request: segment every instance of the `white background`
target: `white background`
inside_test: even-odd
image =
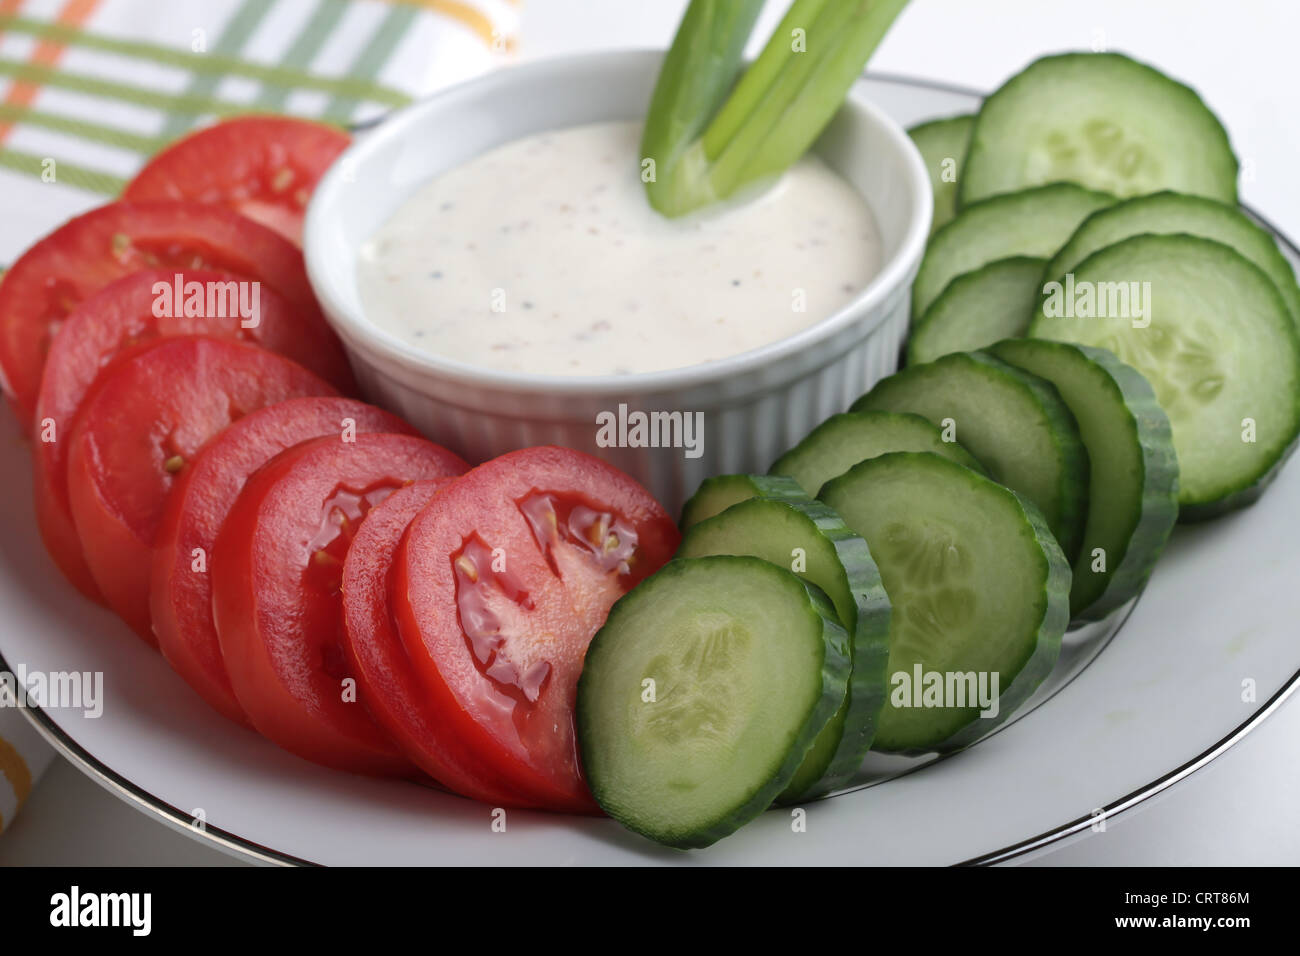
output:
[[[1300,198],[1296,165],[1300,157],[1300,75],[1296,45],[1300,35],[1300,3],[1289,0],[913,0],[871,61],[872,70],[930,78],[989,91],[1041,53],[1103,46],[1139,57],[1197,88],[1227,126],[1247,172],[1241,196],[1292,237],[1300,237]],[[1225,756],[1144,809],[1113,822],[1106,831],[1038,858],[1044,864],[1298,864],[1300,853],[1300,699],[1295,699]],[[47,773],[22,814],[0,840],[0,864],[170,864],[226,862],[220,854],[171,831],[120,803],[61,760]],[[669,40],[685,0],[526,0],[523,55],[529,57],[587,49],[664,46]],[[757,32],[763,36],[787,5],[786,0],[773,0]]]

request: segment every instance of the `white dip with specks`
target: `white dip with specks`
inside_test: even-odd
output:
[[[768,190],[738,203],[681,220],[667,220],[648,206],[640,176],[638,122],[611,122],[547,132],[501,146],[424,184],[363,246],[357,273],[361,298],[369,321],[422,351],[486,368],[556,375],[628,374],[676,368],[727,357],[782,339],[825,318],[847,304],[879,270],[882,244],[871,212],[858,192],[814,156],[805,157]]]

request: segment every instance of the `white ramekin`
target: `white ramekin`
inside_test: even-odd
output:
[[[910,286],[919,265],[932,215],[931,192],[923,160],[903,130],[855,89],[815,148],[820,155],[863,194],[874,214],[884,243],[880,274],[846,307],[786,339],[722,360],[673,370],[624,376],[566,377],[500,372],[422,353],[366,321],[355,275],[359,248],[414,190],[432,177],[498,145],[542,130],[643,116],[662,58],[662,51],[624,51],[557,58],[494,72],[401,110],[354,143],[323,178],[308,209],[303,242],[309,277],[326,315],[344,342],[362,388],[373,401],[404,416],[425,434],[475,462],[530,444],[559,444],[593,453],[633,475],[674,512],[704,478],[726,472],[764,471],[778,455],[894,369],[908,320]],[[630,411],[704,413],[704,432],[699,457],[688,457],[682,448],[598,447],[598,415],[618,412],[621,404]]]

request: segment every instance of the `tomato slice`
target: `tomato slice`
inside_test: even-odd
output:
[[[537,801],[503,784],[462,740],[441,730],[441,716],[430,705],[398,635],[389,598],[390,570],[396,550],[410,521],[451,479],[418,482],[396,491],[369,512],[347,552],[343,573],[343,604],[346,650],[372,716],[412,762],[440,783],[463,796],[497,806],[523,807],[536,806]]]
[[[344,650],[340,586],[346,550],[368,511],[398,488],[414,480],[450,477],[462,473],[466,463],[450,452],[419,437],[363,433],[349,443],[334,437],[314,439],[281,453],[252,475],[231,509],[218,536],[212,556],[213,613],[224,662],[237,698],[258,731],[288,751],[326,766],[368,774],[410,774],[415,770],[368,714]]]
[[[205,289],[248,281],[232,274],[202,270],[144,270],[109,284],[76,307],[62,324],[49,352],[34,413],[35,508],[42,536],[57,565],[77,588],[93,599],[102,600],[85,563],[71,517],[66,481],[67,442],[58,439],[69,431],[77,410],[100,370],[125,348],[157,338],[186,334],[198,334],[244,339],[287,356],[347,393],[355,388],[343,348],[329,327],[295,310],[285,298],[268,286],[259,288],[258,325],[245,329],[238,310],[225,307],[214,298],[210,315],[206,298],[197,314],[185,315],[185,308],[154,309],[160,298],[154,289],[160,283],[170,289]]]
[[[213,269],[254,279],[282,294],[305,319],[325,323],[309,286],[300,251],[277,233],[224,207],[175,201],[139,203],[119,202],[100,207],[70,221],[30,248],[0,280],[0,381],[25,428],[30,424],[47,350],[60,324],[79,303],[110,282],[142,269]]]
[[[149,617],[150,560],[153,542],[169,492],[181,472],[210,437],[250,411],[291,397],[334,394],[332,387],[299,365],[265,349],[230,340],[190,336],[158,340],[127,351],[100,376],[83,402],[68,439],[68,484],[71,512],[87,565],[107,604],[147,641],[154,644]]]
[[[391,599],[398,630],[447,747],[457,740],[518,793],[537,797],[549,809],[588,812],[596,809],[581,774],[573,724],[577,682],[586,648],[614,601],[670,558],[680,539],[675,524],[660,505],[634,480],[601,460],[568,449],[545,447],[512,452],[481,465],[436,496],[411,523],[393,565]]]
[[[151,623],[163,654],[175,671],[214,708],[237,723],[250,723],[235,696],[222,657],[212,613],[212,589],[208,566],[219,530],[250,474],[277,454],[303,441],[323,436],[376,432],[415,434],[413,429],[398,417],[373,406],[349,398],[311,397],[290,399],[253,412],[210,439],[190,466],[182,469],[168,499],[154,545],[150,597]]]
[[[224,205],[277,231],[295,243],[300,243],[305,208],[317,183],[331,163],[350,144],[350,138],[340,129],[305,120],[279,116],[249,116],[226,120],[189,135],[155,155],[127,187],[122,197],[129,200],[182,199]]]

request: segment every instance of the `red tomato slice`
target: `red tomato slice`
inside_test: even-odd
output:
[[[283,295],[303,317],[324,323],[307,280],[300,250],[277,233],[222,206],[170,201],[142,203],[117,202],[95,209],[64,224],[21,256],[0,282],[0,382],[26,429],[30,424],[46,354],[57,327],[78,304],[110,282],[141,269],[214,269],[258,280]]]
[[[186,315],[173,294],[169,309],[154,309],[161,301],[155,287],[203,289],[246,280],[232,274],[201,270],[145,270],[113,282],[81,303],[69,314],[52,343],[41,382],[34,418],[35,507],[42,536],[55,562],[74,585],[92,599],[101,600],[84,560],[71,516],[66,483],[67,442],[59,439],[69,432],[77,410],[99,372],[123,349],[151,339],[186,334],[198,334],[245,339],[291,358],[347,393],[355,388],[343,348],[332,331],[314,317],[297,312],[286,299],[269,286],[259,287],[257,327],[245,329],[238,311],[213,300],[212,314]],[[155,311],[180,314],[154,315]]]
[[[436,496],[410,524],[393,566],[391,600],[398,629],[447,747],[457,740],[519,794],[537,795],[548,809],[591,812],[596,808],[581,775],[573,723],[577,681],[587,646],[615,600],[669,559],[680,541],[675,524],[659,504],[631,478],[604,462],[572,450],[549,447],[512,452],[479,466]]]
[[[151,644],[149,597],[151,550],[168,494],[180,472],[209,438],[246,413],[291,397],[335,394],[331,386],[300,366],[272,352],[240,342],[195,336],[157,340],[128,351],[100,376],[84,400],[69,437],[68,482],[71,511],[87,565],[107,604]]]
[[[441,715],[431,707],[398,635],[389,600],[390,567],[403,534],[412,518],[453,479],[416,482],[393,493],[368,513],[346,554],[342,583],[346,650],[372,717],[386,731],[408,759],[446,787],[466,797],[497,806],[537,806],[537,802],[503,784],[460,738],[443,731]]]
[[[410,774],[414,769],[369,715],[360,698],[344,649],[340,587],[346,550],[367,512],[399,487],[416,480],[459,475],[467,465],[456,455],[423,439],[404,435],[362,434],[349,444],[336,437],[313,439],[280,454],[251,476],[231,509],[218,536],[212,558],[213,613],[223,658],[237,699],[258,731],[285,749],[320,764],[359,773]]]
[[[300,243],[304,211],[319,178],[351,141],[342,130],[310,121],[280,116],[249,116],[227,120],[191,134],[158,153],[136,176],[122,195],[127,200],[181,199],[224,205],[275,230],[296,243]]]
[[[305,440],[324,436],[376,432],[415,434],[411,427],[392,414],[353,399],[310,397],[287,400],[254,412],[227,427],[207,443],[190,466],[182,470],[170,494],[154,545],[150,599],[152,627],[162,652],[175,671],[215,709],[236,722],[249,723],[236,698],[223,661],[212,614],[212,591],[209,564],[219,530],[250,474],[277,454]]]

